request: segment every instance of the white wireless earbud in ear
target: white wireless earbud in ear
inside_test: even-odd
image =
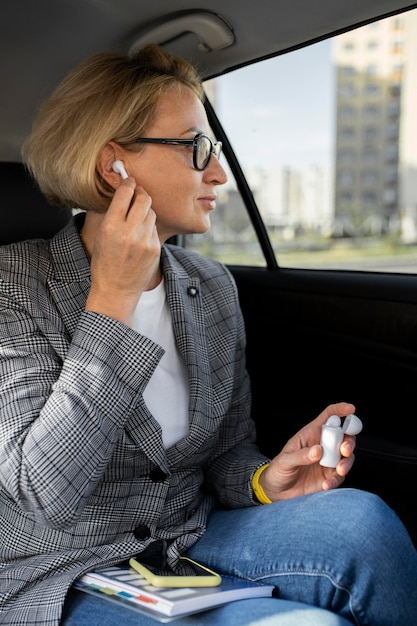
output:
[[[128,175],[124,166],[123,162],[120,160],[115,160],[112,166],[113,171],[120,174],[121,175],[123,179],[127,179]]]

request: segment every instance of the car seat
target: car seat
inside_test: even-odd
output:
[[[0,187],[2,194],[2,201],[0,211],[0,245],[33,238],[50,238],[68,222],[72,215],[72,211],[49,203],[28,172],[23,163],[19,162],[0,162]]]

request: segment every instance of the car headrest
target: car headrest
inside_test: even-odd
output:
[[[66,225],[72,214],[71,210],[49,204],[21,162],[0,162],[0,186],[1,192],[0,215],[0,245],[33,238],[50,238]]]

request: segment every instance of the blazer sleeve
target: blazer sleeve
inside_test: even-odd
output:
[[[65,528],[75,522],[105,470],[124,425],[137,401],[137,395],[142,391],[163,353],[161,347],[117,321],[97,313],[81,311],[73,337],[66,339],[58,316],[44,294],[38,293],[30,297],[13,284],[0,279],[0,480],[9,495],[21,508],[51,528]]]

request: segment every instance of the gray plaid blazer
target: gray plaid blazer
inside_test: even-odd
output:
[[[233,278],[223,265],[176,246],[163,245],[161,261],[176,340],[187,367],[190,386],[190,435],[165,451],[160,428],[143,401],[142,394],[164,350],[145,336],[108,317],[83,310],[90,285],[90,264],[79,236],[80,215],[51,240],[36,240],[0,247],[0,625],[58,625],[65,596],[74,579],[97,566],[120,562],[142,551],[155,540],[169,540],[168,560],[171,564],[204,533],[207,516],[215,503],[232,508],[256,505],[250,485],[253,473],[266,459],[256,448],[254,424],[250,416],[250,386],[245,365],[245,342],[244,325]]]

